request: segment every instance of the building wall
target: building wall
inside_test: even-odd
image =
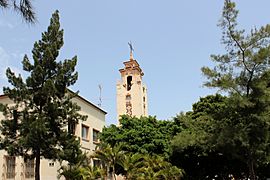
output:
[[[76,126],[76,130],[75,134],[79,137],[81,137],[82,126],[84,125],[88,127],[89,127],[89,132],[88,137],[89,138],[85,139],[80,138],[82,149],[88,152],[91,152],[95,150],[96,144],[98,142],[94,142],[93,139],[93,130],[101,132],[103,128],[105,125],[105,113],[96,108],[90,108],[88,104],[85,102],[77,98],[76,97],[73,101],[77,103],[81,108],[80,114],[81,113],[83,115],[87,115],[88,116],[86,121],[80,121],[78,125]]]
[[[75,133],[80,139],[82,150],[90,154],[95,150],[96,144],[93,140],[93,130],[101,132],[103,127],[105,126],[105,115],[106,113],[97,107],[86,101],[85,99],[76,97],[73,100],[73,102],[76,102],[81,108],[80,114],[88,116],[86,121],[81,121],[76,125]],[[41,161],[40,168],[41,180],[56,180],[58,174],[57,170],[61,167],[60,166],[59,162],[54,162],[50,160],[42,159]],[[16,156],[15,169],[16,174],[14,180],[29,180],[32,178],[25,178],[24,170],[25,164],[22,158]],[[0,180],[6,180],[7,178],[5,177],[6,173],[6,164],[5,157],[8,156],[4,150],[0,150]],[[89,128],[87,139],[82,140],[82,126],[85,126]],[[12,104],[12,101],[5,96],[0,96],[0,103],[5,104]],[[0,111],[0,121],[4,118],[2,113]]]

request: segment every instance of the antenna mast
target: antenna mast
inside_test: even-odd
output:
[[[99,101],[98,106],[101,107],[102,103],[102,85],[100,84],[98,85],[99,91]]]

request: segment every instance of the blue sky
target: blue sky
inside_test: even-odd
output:
[[[97,85],[101,84],[103,88],[102,97],[103,101],[102,108],[108,112],[106,119],[108,124],[116,123],[116,83],[120,78],[119,69],[123,67],[123,62],[129,59],[129,51],[128,42],[132,41],[135,50],[134,56],[140,64],[145,74],[144,81],[148,86],[149,106],[149,115],[155,115],[159,119],[170,119],[182,111],[190,111],[193,103],[203,96],[212,94],[216,91],[202,87],[204,80],[200,70],[201,66],[213,66],[210,60],[210,55],[224,52],[224,47],[220,44],[221,30],[216,26],[220,18],[223,4],[223,0],[170,0],[166,1],[160,0],[84,0],[71,1],[35,0],[34,4],[38,19],[35,25],[24,24],[19,16],[10,10],[0,10],[0,93],[2,93],[2,87],[8,85],[3,73],[5,68],[10,67],[17,73],[22,73],[21,61],[24,53],[31,57],[31,52],[34,42],[41,38],[41,33],[47,29],[51,15],[57,8],[60,12],[61,25],[64,30],[64,37],[65,43],[58,60],[62,60],[78,55],[77,71],[79,72],[79,78],[75,86],[70,89],[79,90],[81,95],[95,104],[98,104],[99,90]],[[255,26],[259,27],[270,22],[270,0],[246,1],[236,0],[237,7],[240,11],[239,18],[239,26],[248,29]]]

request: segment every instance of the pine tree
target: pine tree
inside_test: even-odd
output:
[[[20,75],[16,76],[8,67],[6,73],[9,83],[14,87],[4,87],[3,91],[14,103],[14,105],[4,107],[4,115],[7,118],[1,121],[0,129],[2,134],[1,147],[11,155],[24,157],[26,159],[30,158],[35,159],[35,179],[40,180],[40,158],[55,160],[60,158],[63,151],[62,147],[71,147],[79,144],[72,133],[71,127],[80,120],[84,120],[86,117],[79,114],[80,107],[70,100],[78,94],[70,92],[67,88],[75,83],[79,75],[75,70],[77,60],[76,56],[71,59],[67,59],[62,62],[56,60],[59,54],[59,50],[63,45],[63,31],[60,27],[58,10],[52,16],[49,27],[46,32],[42,33],[42,39],[36,42],[32,51],[33,62],[25,55],[22,62],[23,69],[29,76],[24,80]],[[68,146],[67,142],[74,144]],[[76,151],[79,153],[82,151]]]
[[[220,117],[223,128],[217,131],[219,137],[217,138],[216,145],[230,147],[230,151],[232,155],[240,157],[246,162],[249,170],[249,179],[256,180],[256,168],[260,165],[269,164],[270,154],[270,117],[269,113],[270,107],[270,90],[269,86],[270,70],[270,25],[263,26],[260,28],[253,28],[249,33],[242,29],[240,31],[237,27],[237,21],[238,11],[235,7],[235,3],[230,0],[225,0],[222,16],[219,25],[223,31],[222,44],[226,45],[226,53],[222,55],[212,55],[212,61],[216,64],[214,68],[205,67],[201,68],[208,81],[204,84],[209,87],[214,87],[224,91],[229,95],[228,111],[223,113],[224,117]],[[220,123],[218,127],[222,127]]]

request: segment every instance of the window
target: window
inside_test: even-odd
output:
[[[144,110],[143,108],[144,112],[144,115],[146,115],[146,105],[144,104],[143,106]]]
[[[132,116],[132,106],[131,102],[127,101],[129,102],[126,102],[126,114],[130,116]]]
[[[83,140],[89,140],[89,127],[85,125],[82,124],[82,126],[81,135]]]
[[[5,156],[6,162],[6,178],[9,179],[14,179],[15,177],[15,168],[16,164],[15,163],[16,159],[15,156]]]
[[[126,100],[129,101],[131,100],[131,95],[129,94],[127,95],[126,96]]]
[[[99,136],[98,138],[99,132],[100,131],[93,129],[93,130],[93,142],[99,142]]]
[[[71,120],[69,120],[68,125],[68,132],[74,135],[75,135],[76,129],[76,122],[75,122]]]
[[[128,76],[127,79],[127,91],[131,90],[132,82],[132,76]]]
[[[50,162],[49,165],[49,167],[54,167],[54,162]]]
[[[29,159],[25,161],[25,178],[29,179],[30,178],[34,178],[35,172],[35,166],[34,159]]]

